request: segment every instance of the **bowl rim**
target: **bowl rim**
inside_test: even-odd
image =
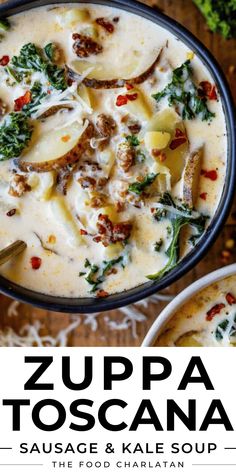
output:
[[[142,343],[142,347],[153,347],[153,344],[157,338],[157,336],[161,334],[163,330],[175,314],[178,309],[179,309],[186,303],[195,295],[204,289],[216,282],[236,274],[236,263],[224,267],[216,270],[207,274],[196,281],[187,287],[176,296],[161,312],[152,325],[145,337]]]
[[[215,214],[209,226],[200,241],[195,247],[172,271],[159,281],[149,282],[129,290],[115,294],[103,299],[91,298],[73,298],[48,295],[25,288],[10,281],[0,275],[0,291],[4,294],[23,302],[49,310],[68,313],[92,313],[114,309],[134,303],[154,294],[170,285],[179,279],[195,266],[203,257],[216,239],[228,215],[233,199],[236,180],[236,166],[234,162],[236,155],[236,144],[234,110],[234,105],[229,86],[219,64],[209,50],[189,31],[175,20],[152,8],[133,0],[16,0],[12,0],[7,4],[0,5],[0,17],[10,16],[23,11],[47,5],[73,3],[78,4],[83,3],[104,5],[123,10],[143,17],[163,27],[175,35],[197,54],[212,75],[219,89],[227,126],[228,142],[228,150],[226,174],[222,196]]]

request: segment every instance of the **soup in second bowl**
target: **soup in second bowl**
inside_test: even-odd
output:
[[[180,308],[178,310],[167,324],[155,343],[155,346],[167,346],[171,347],[175,346],[182,347],[223,347],[236,346],[236,274],[225,278],[213,284],[196,294]]]

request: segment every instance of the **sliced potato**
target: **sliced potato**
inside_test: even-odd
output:
[[[29,172],[27,171],[46,172],[59,169],[73,163],[77,162],[83,153],[91,132],[90,125],[82,126],[75,122],[75,123],[66,128],[52,130],[43,134],[39,134],[33,137],[31,147],[22,156],[19,161],[19,167],[22,171]]]
[[[164,130],[170,133],[173,133],[173,131],[177,124],[178,123],[180,122],[180,118],[178,114],[171,108],[168,108],[164,110],[155,114],[149,122],[146,131],[162,131]]]
[[[171,141],[175,136],[175,132],[177,128],[186,133],[184,125],[179,116],[174,110],[169,108],[165,110],[156,114],[148,124],[146,132],[160,131],[169,133],[171,136]],[[186,157],[189,147],[188,140],[186,142],[175,149],[171,150],[169,146],[163,149],[166,158],[164,162],[164,165],[169,168],[171,175],[172,181],[172,185],[179,181],[182,176],[183,171],[185,166]],[[158,156],[156,159],[158,160]]]
[[[35,189],[34,190],[34,194],[37,199],[41,201],[46,201],[50,199],[51,198],[53,189],[56,181],[56,177],[55,172],[51,171],[51,172],[42,173],[37,175],[38,179],[38,183]],[[29,180],[29,185],[30,183],[30,178]]]
[[[84,9],[76,8],[77,7],[73,8],[66,8],[60,9],[61,11],[57,13],[57,17],[60,25],[67,28],[72,28],[76,26],[80,23],[83,22],[87,22],[90,18],[88,10]]]
[[[110,64],[96,62],[96,63],[84,60],[75,60],[71,62],[71,66],[73,70],[80,74],[85,74],[87,78],[91,79],[100,80],[113,80],[114,77],[121,78],[124,76],[130,77],[129,76],[133,75],[138,66],[138,59],[133,56],[132,61],[126,64],[120,65],[118,70],[114,70],[114,68],[110,68]],[[91,69],[88,75],[85,73]]]
[[[202,162],[203,150],[201,149],[196,152],[192,154],[188,157],[184,172],[183,185],[183,199],[184,203],[190,207],[193,208],[197,200],[198,196],[199,184],[199,180]]]
[[[91,97],[91,93],[89,89],[83,84],[80,84],[79,88],[78,86],[78,93],[82,100],[91,108],[92,106]]]
[[[51,199],[51,206],[52,214],[58,224],[64,228],[69,238],[69,241],[72,246],[77,246],[81,245],[85,243],[84,238],[80,234],[79,229],[75,222],[73,217],[67,206],[66,207],[65,198],[56,196]]]
[[[170,141],[171,135],[170,133],[163,131],[149,131],[145,134],[144,141],[146,147],[149,151],[150,152],[154,149],[162,150],[162,149],[166,148]]]
[[[138,97],[136,100],[132,101],[129,100],[127,104],[121,108],[125,109],[128,113],[130,113],[140,120],[143,121],[148,121],[151,119],[153,112],[150,104],[142,92],[139,90],[134,89],[133,91],[132,89],[132,94],[138,93]]]
[[[178,347],[203,347],[203,346],[200,342],[196,340],[195,335],[200,333],[191,331],[183,335],[179,338],[177,340],[174,344]]]

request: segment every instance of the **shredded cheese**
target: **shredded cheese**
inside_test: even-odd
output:
[[[42,325],[38,320],[32,324],[26,324],[18,334],[10,327],[3,331],[0,329],[0,347],[64,347],[68,345],[68,336],[72,333],[81,325],[81,319],[84,325],[89,326],[92,332],[96,332],[98,328],[98,317],[105,314],[101,312],[90,314],[80,314],[69,317],[70,321],[69,325],[64,329],[58,332],[56,336],[46,335],[41,334]],[[150,303],[155,304],[160,301],[169,301],[175,297],[170,295],[159,293],[135,304],[120,308],[118,311],[125,316],[120,321],[111,319],[109,315],[104,316],[104,321],[111,331],[119,331],[131,329],[132,335],[134,339],[137,339],[137,324],[147,321],[147,317],[141,310],[142,307],[147,309]],[[19,308],[21,304],[17,301],[12,301],[8,307],[7,316],[11,317],[20,316]]]

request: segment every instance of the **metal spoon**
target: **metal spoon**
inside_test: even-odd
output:
[[[19,254],[25,250],[27,246],[25,242],[21,241],[17,241],[0,251],[0,265],[2,265],[9,261],[11,259]]]

